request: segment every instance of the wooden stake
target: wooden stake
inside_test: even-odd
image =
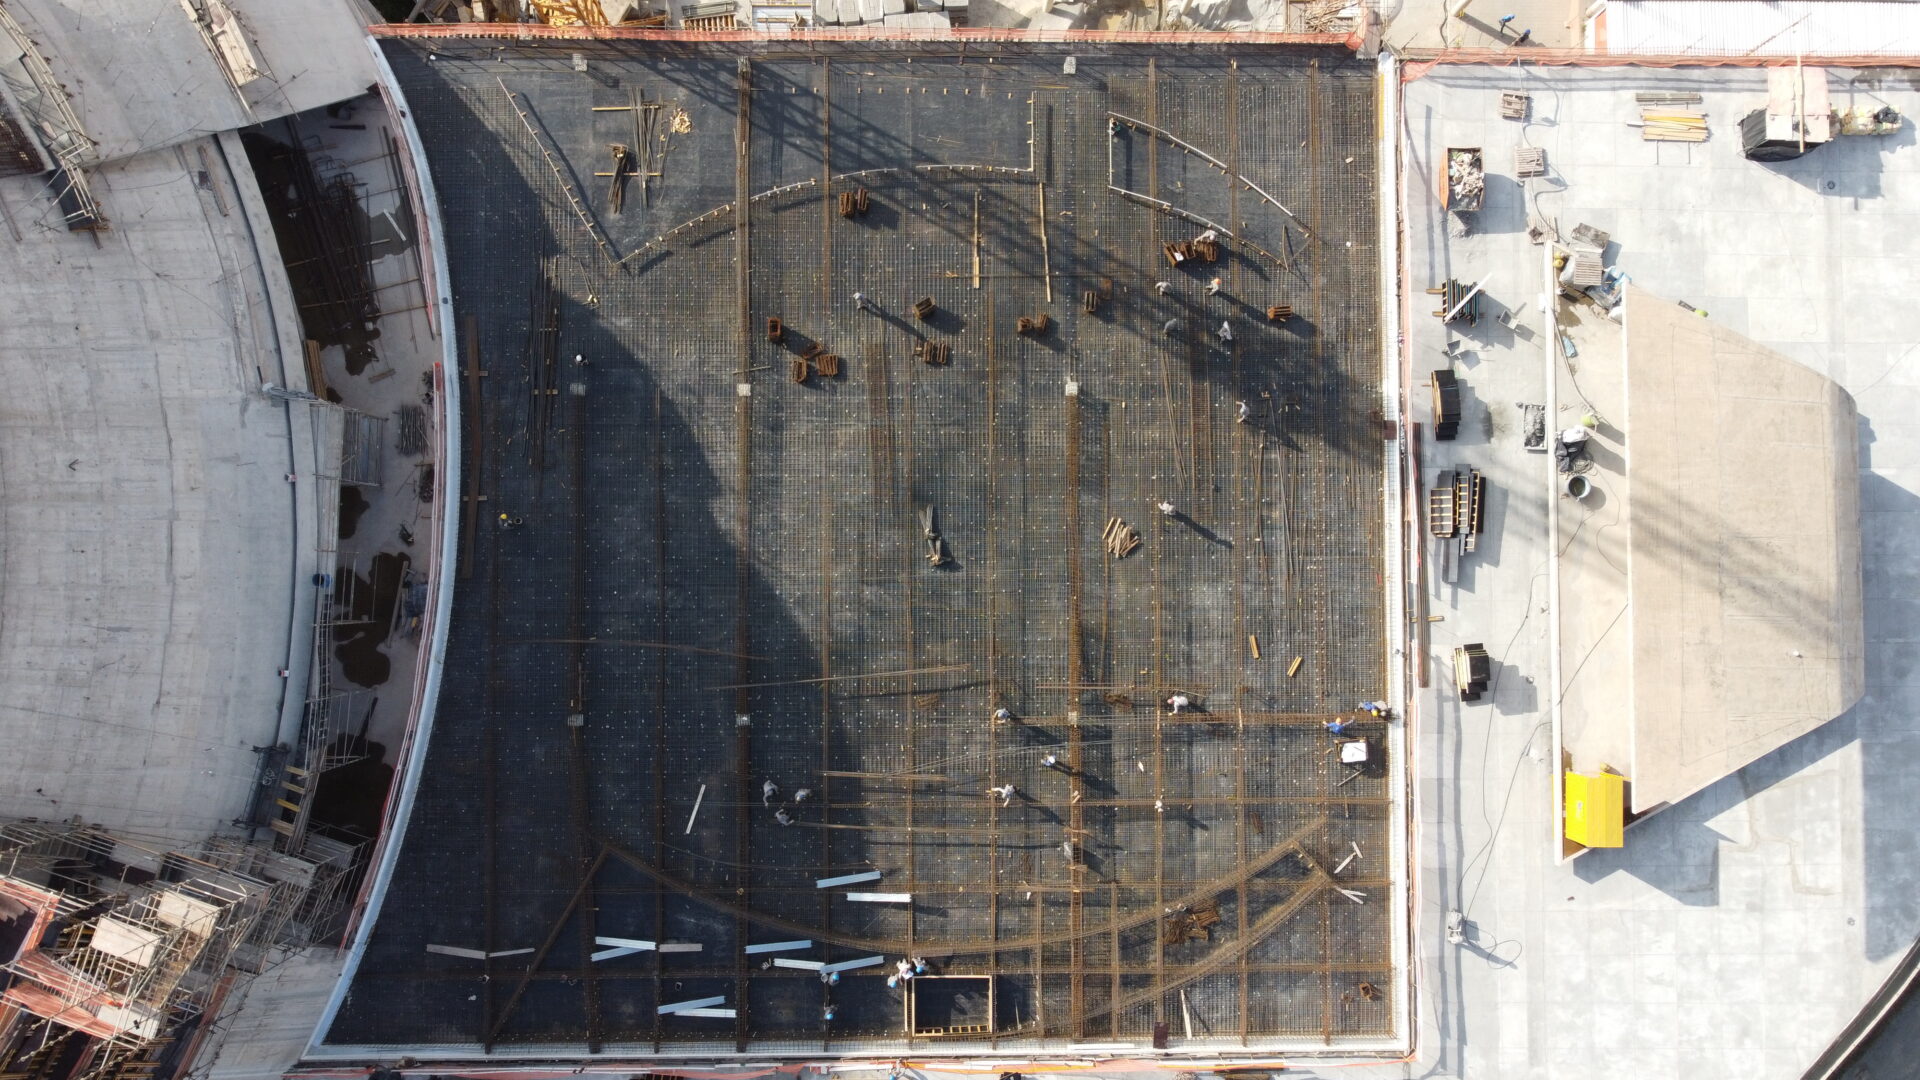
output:
[[[1249,646],[1252,657],[1257,660],[1261,658],[1261,651],[1257,635],[1249,634],[1248,637]]]
[[[1295,677],[1299,671],[1303,663],[1303,657],[1296,656],[1290,664],[1287,674],[1289,678]]]
[[[1048,242],[1045,185],[1042,181],[1038,186],[1038,208],[1040,241],[1043,255],[1043,278],[1045,286],[1045,298],[1050,304],[1053,300],[1050,266],[1050,254]]]
[[[972,246],[972,288],[977,289],[981,288],[981,229],[980,225],[981,193],[976,191],[974,203]]]

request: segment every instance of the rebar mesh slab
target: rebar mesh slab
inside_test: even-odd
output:
[[[423,137],[441,203],[463,349],[466,511],[446,677],[405,849],[331,1045],[521,1044],[858,1054],[902,1045],[902,1000],[883,983],[900,956],[922,956],[941,974],[996,974],[993,1046],[1043,1048],[1082,1038],[1146,1040],[1160,1022],[1199,1045],[1316,1045],[1393,1036],[1404,1023],[1378,989],[1400,977],[1389,924],[1396,790],[1378,721],[1348,732],[1372,742],[1364,767],[1341,766],[1324,721],[1382,693],[1385,671],[1374,67],[1337,52],[1265,47],[876,43],[509,46],[384,44]],[[743,947],[797,938],[814,944],[790,956],[828,962],[885,955],[832,986]],[[600,936],[699,946],[591,961]],[[660,1015],[659,1006],[716,995],[733,1018]],[[1102,543],[1112,518],[1139,531],[1140,549],[1115,560]],[[815,879],[872,870],[880,881],[822,891]],[[911,894],[911,903],[853,901],[850,890]],[[618,142],[644,175],[611,177]],[[507,955],[482,960],[425,951],[429,944]]]

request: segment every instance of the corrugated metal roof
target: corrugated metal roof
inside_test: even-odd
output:
[[[1726,55],[1920,55],[1920,3],[1913,0],[1609,0],[1605,9],[1607,52]]]

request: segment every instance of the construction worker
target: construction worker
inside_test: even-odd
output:
[[[1179,319],[1168,319],[1163,325],[1163,332],[1170,335],[1177,331],[1179,324]]]
[[[989,794],[1001,796],[1003,806],[1009,806],[1018,789],[1010,783],[988,788]]]
[[[838,971],[831,972],[823,971],[820,974],[821,981],[825,984],[830,985],[836,985],[840,980]]]
[[[1206,287],[1206,293],[1209,295],[1216,295],[1221,291],[1222,285],[1222,278],[1216,277],[1210,280]]]
[[[1052,753],[1047,753],[1042,757],[1041,762],[1042,766],[1049,769],[1064,771],[1064,769],[1060,764],[1058,756]]]
[[[823,1021],[831,1021],[835,1019],[835,1008],[833,1004],[829,1003],[823,1007]]]
[[[1391,712],[1387,702],[1383,701],[1368,701],[1360,704],[1359,709],[1376,718],[1384,719],[1389,717]]]
[[[1160,295],[1166,295],[1170,292],[1171,286],[1170,282],[1164,281],[1157,281],[1154,285],[1156,292]]]
[[[520,527],[524,522],[524,518],[510,515],[505,512],[498,514],[498,522],[500,527],[508,529]]]
[[[1223,321],[1220,325],[1218,332],[1219,337],[1224,341],[1230,342],[1234,339],[1229,321]]]
[[[1212,229],[1208,229],[1199,235],[1194,242],[1198,244],[1212,243],[1218,241],[1218,232]]]
[[[778,823],[783,826],[790,826],[794,820],[784,807],[776,810],[775,818]]]
[[[1154,804],[1154,808],[1157,813],[1164,813],[1165,809],[1164,801],[1160,798],[1156,798]]]
[[[1157,508],[1162,515],[1168,517],[1173,517],[1176,513],[1176,507],[1169,501],[1162,500],[1157,504]]]
[[[926,974],[928,970],[928,966],[925,960],[919,957],[914,957],[912,960],[912,966],[915,975],[921,975]]]
[[[1188,695],[1181,693],[1176,693],[1169,696],[1166,701],[1171,713],[1178,713],[1185,709],[1192,707],[1192,701]]]
[[[993,718],[996,723],[1009,723],[1014,719],[1013,714],[1007,709],[1003,707],[995,710]]]
[[[1066,859],[1071,863],[1075,858],[1075,854],[1072,842],[1069,840],[1062,843],[1061,849]]]
[[[812,796],[811,789],[804,787],[796,790],[793,796],[793,802],[797,804],[805,801]]]
[[[772,779],[766,779],[763,784],[763,806],[770,806],[772,798],[776,797],[780,791],[779,787]]]
[[[1341,717],[1325,723],[1325,727],[1329,734],[1336,736],[1344,735],[1354,721]]]
[[[1236,404],[1236,422],[1243,424],[1250,422],[1251,410],[1247,402],[1239,400]]]
[[[857,291],[853,293],[852,298],[857,310],[863,312],[869,310],[867,299],[862,292]]]

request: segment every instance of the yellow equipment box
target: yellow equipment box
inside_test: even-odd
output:
[[[1569,771],[1565,775],[1564,806],[1566,837],[1589,848],[1622,846],[1624,825],[1624,778],[1615,774],[1605,773],[1591,776]]]

